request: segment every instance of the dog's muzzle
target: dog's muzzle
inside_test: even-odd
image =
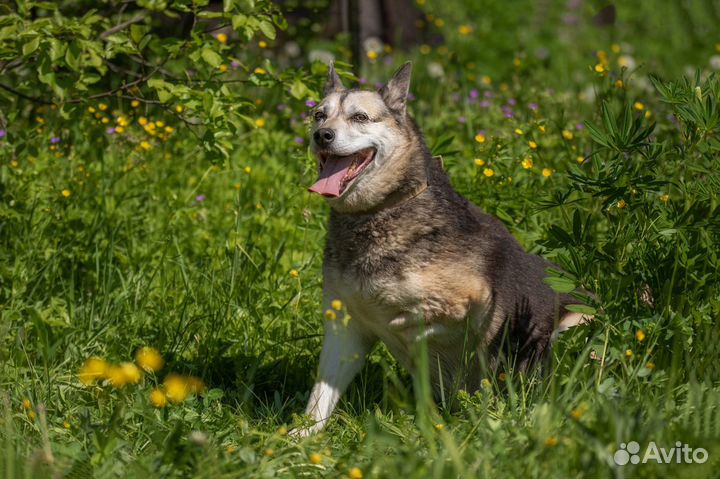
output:
[[[316,144],[321,147],[326,147],[334,141],[335,137],[335,133],[332,129],[326,128],[321,128],[314,132],[313,138]]]

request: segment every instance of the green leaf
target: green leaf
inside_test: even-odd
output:
[[[203,48],[201,52],[202,59],[211,66],[217,68],[222,64],[223,60],[219,54],[213,50],[209,48]]]
[[[38,49],[40,41],[40,36],[36,36],[30,40],[23,45],[22,50],[23,56],[29,56]]]
[[[259,25],[259,28],[262,32],[268,39],[273,40],[276,38],[276,33],[275,29],[273,25],[270,21],[266,20],[262,20]]]
[[[576,284],[572,279],[564,277],[547,277],[543,279],[544,283],[551,287],[550,288],[559,293],[568,293],[574,291],[576,288]]]
[[[583,304],[570,304],[565,307],[568,311],[575,312],[587,315],[594,315],[598,312],[596,309],[590,306]]]

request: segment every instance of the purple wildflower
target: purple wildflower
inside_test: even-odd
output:
[[[528,104],[528,108],[531,110],[536,111],[539,109],[539,105],[537,103],[533,102],[532,102]]]
[[[508,100],[508,104],[512,106],[515,106],[517,104],[517,100],[514,98],[509,98]]]
[[[240,67],[241,65],[241,63],[236,60],[233,60],[230,65],[233,69],[236,69]]]
[[[317,102],[313,100],[307,100],[305,103],[305,104],[308,108],[312,108],[316,106],[317,104]]]
[[[297,144],[300,145],[304,144],[304,138],[297,136],[299,137],[295,137],[293,141]]]
[[[301,120],[305,120],[308,116],[306,112],[301,112],[299,115]]]
[[[585,128],[585,125],[582,123],[577,123],[575,126],[575,127],[577,130],[581,130]]]
[[[484,92],[484,97],[487,98],[493,98],[494,95],[493,92],[488,90]]]
[[[384,84],[381,82],[376,82],[375,84],[375,88],[378,89],[380,89],[384,87]]]
[[[204,202],[206,200],[206,196],[201,194],[195,197],[196,202]]]
[[[282,103],[279,103],[276,107],[277,110],[280,111],[284,111],[286,108],[287,107],[286,104]]]
[[[469,97],[473,99],[475,99],[479,97],[479,91],[476,89],[471,89],[469,93]]]
[[[458,122],[462,124],[465,124],[466,122],[467,121],[465,116],[459,116],[458,118]]]
[[[482,108],[488,108],[491,106],[491,102],[488,100],[484,100],[480,102],[479,105]]]
[[[58,137],[51,137],[50,142],[52,143],[50,144],[55,144],[60,143],[61,139]]]
[[[110,135],[114,134],[115,132],[115,128],[113,127],[109,127],[106,129],[106,133]]]
[[[415,95],[411,93],[408,93],[407,98],[408,101],[412,101],[416,99]]]
[[[368,80],[364,77],[360,77],[358,80],[359,84],[363,85],[368,83]]]
[[[7,134],[6,130],[2,129],[0,129],[0,138],[4,138]]]

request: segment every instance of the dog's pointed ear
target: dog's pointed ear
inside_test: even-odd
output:
[[[334,63],[332,61],[328,66],[328,76],[324,88],[324,97],[332,93],[339,92],[345,90],[341,80],[334,67]]]
[[[381,96],[389,108],[398,112],[404,114],[406,110],[406,104],[409,91],[412,68],[412,62],[406,62],[394,75],[387,84],[380,91]]]

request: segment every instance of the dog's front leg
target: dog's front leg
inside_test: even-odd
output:
[[[360,370],[365,360],[367,354],[376,341],[375,337],[367,332],[358,324],[356,319],[351,319],[346,322],[340,313],[337,318],[333,320],[325,319],[325,335],[321,354],[317,380],[312,390],[306,410],[306,414],[315,422],[309,427],[292,431],[292,436],[305,437],[321,430],[325,425],[341,396],[353,378]]]

